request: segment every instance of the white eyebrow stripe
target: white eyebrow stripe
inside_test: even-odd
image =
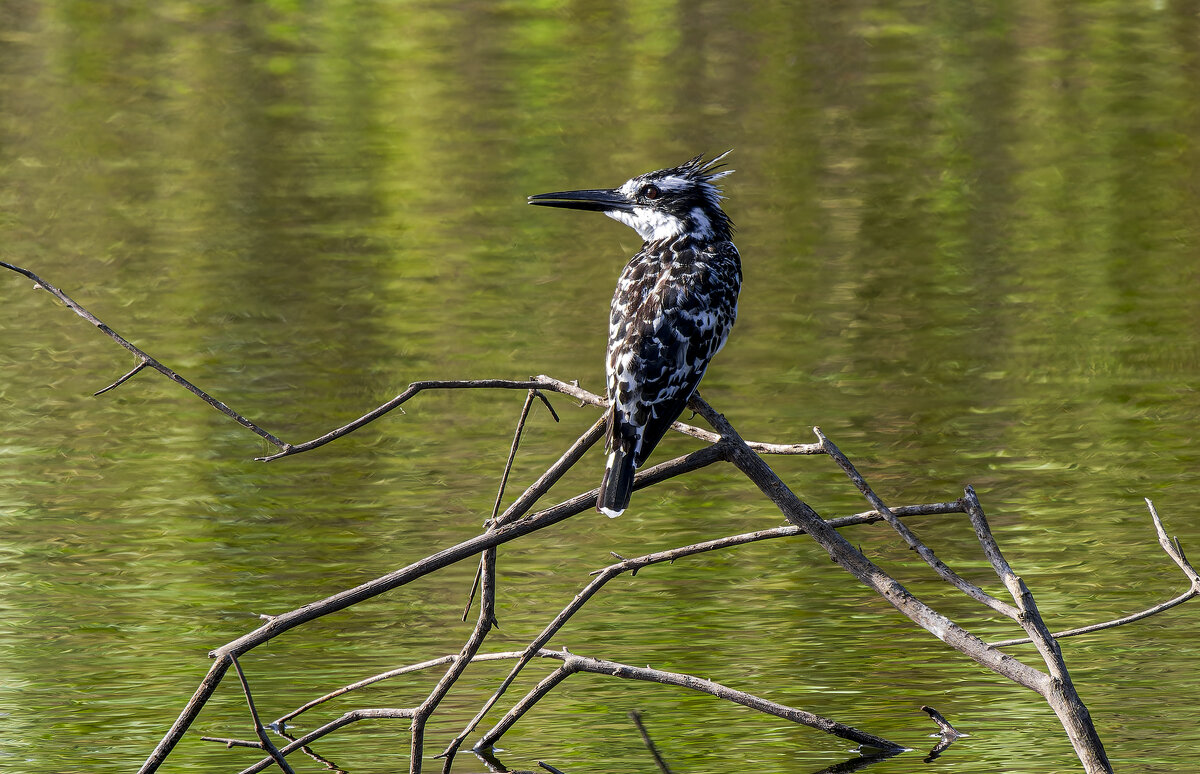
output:
[[[691,181],[675,176],[669,176],[659,180],[655,183],[661,190],[670,191],[680,191],[692,185]]]

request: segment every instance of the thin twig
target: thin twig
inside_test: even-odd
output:
[[[514,389],[553,392],[575,398],[585,405],[607,407],[607,400],[574,384],[543,375],[527,380],[486,379],[468,380],[429,380],[413,382],[400,394],[347,424],[332,430],[317,438],[301,443],[288,445],[278,453],[257,458],[261,461],[270,461],[312,450],[344,436],[396,409],[420,393],[427,390],[483,389]],[[815,454],[821,452],[818,444],[774,444],[754,443],[759,452],[774,454]],[[721,438],[718,434],[676,421],[671,427],[682,433],[714,443]]]
[[[293,444],[277,453],[257,458],[260,461],[270,461],[312,450],[344,436],[401,406],[412,398],[426,390],[489,389],[539,389],[555,391],[555,385],[539,381],[492,379],[478,380],[430,380],[413,382],[400,394],[351,422],[328,432],[317,438],[298,444]]]
[[[419,671],[449,664],[458,658],[458,654],[448,654],[440,657],[386,671],[344,686],[308,702],[285,714],[275,721],[275,725],[281,728],[286,728],[286,722],[291,720],[309,710],[346,694],[392,678]],[[521,657],[524,651],[511,651],[475,655],[472,660],[478,662],[497,660],[509,660]]]
[[[493,507],[488,523],[493,525],[498,514],[505,490],[515,459],[528,415],[535,396],[540,397],[557,421],[557,417],[549,403],[542,394],[534,390],[529,390],[520,413],[509,452],[501,477]],[[473,603],[482,576],[485,559],[482,556],[473,579],[469,596],[462,615],[461,620],[465,622]]]
[[[635,725],[644,743],[651,755],[656,765],[662,774],[671,774],[671,770],[662,757],[644,725],[642,721],[642,716],[639,711],[634,710],[627,713]]]
[[[535,389],[533,393],[543,404],[550,414],[554,422],[557,423],[561,421],[559,416],[548,398],[541,392]]]
[[[1151,515],[1159,543],[1165,552],[1189,578],[1190,588],[1182,594],[1172,599],[1138,612],[1116,619],[1053,633],[1055,640],[1091,633],[1121,626],[1156,615],[1200,596],[1200,576],[1184,555],[1177,541],[1169,538],[1152,502],[1147,497],[1146,502]],[[1026,644],[1033,642],[1029,637],[993,642],[990,646],[998,648]]]
[[[264,749],[261,741],[242,740],[238,739],[206,736],[200,736],[201,741],[220,743],[228,749],[236,747],[243,747],[261,750]]]
[[[531,389],[527,394],[520,413],[509,452],[501,477],[490,518],[494,520],[498,516],[501,503],[505,490],[515,459],[534,397],[540,395],[539,391]],[[549,406],[549,402],[543,397],[543,401]]]
[[[701,692],[768,714],[810,727],[859,744],[880,749],[901,749],[901,745],[812,713],[783,705],[714,682],[689,675],[648,668],[636,667],[607,660],[585,657],[567,652],[556,653],[547,651],[547,657],[561,659],[562,665],[541,681],[475,744],[475,749],[491,748],[513,724],[556,686],[572,674],[585,672],[682,687]]]
[[[285,774],[296,774],[279,750],[271,740],[260,720],[247,680],[239,662],[234,654],[230,654],[228,658],[232,663],[236,671],[244,693],[251,715],[256,734],[259,738],[262,747]]]
[[[1200,575],[1188,560],[1177,538],[1173,540],[1168,537],[1158,513],[1153,503],[1149,498],[1144,498],[1152,518],[1160,545],[1168,555],[1190,579],[1193,591],[1200,592]]]
[[[536,502],[554,486],[583,456],[603,435],[606,425],[606,419],[602,417],[594,422],[559,459],[544,472],[494,520],[496,526],[504,526],[525,517]]]
[[[1015,620],[1019,612],[1015,607],[994,597],[963,578],[937,557],[933,550],[925,544],[905,525],[894,517],[891,512],[850,461],[818,428],[813,428],[824,451],[835,460],[856,487],[897,533],[939,576],[964,593],[1000,613]]]
[[[1129,624],[1156,615],[1193,599],[1200,595],[1196,589],[1190,589],[1183,594],[1167,601],[1138,612],[1119,618],[1066,630],[1053,632],[1051,636],[1056,640],[1093,633]],[[1032,640],[1028,637],[997,641],[989,643],[990,647],[997,648],[1002,648],[1032,643]]]
[[[410,774],[420,774],[424,726],[444,697],[470,664],[495,623],[496,571],[497,552],[494,547],[486,550],[481,557],[480,585],[482,596],[477,622],[471,634],[461,650],[459,655],[427,698],[418,708],[414,716],[412,727]]]
[[[488,549],[558,523],[595,506],[597,490],[592,489],[550,507],[427,556],[407,566],[355,587],[274,617],[258,628],[212,651],[209,655],[217,659],[179,716],[139,770],[139,774],[148,774],[157,770],[194,721],[224,676],[227,662],[224,656],[231,653],[239,656],[295,627],[387,592]],[[690,472],[718,461],[721,455],[710,446],[652,467],[641,474],[642,480],[650,483]],[[601,437],[593,425],[564,456],[582,456],[583,451]]]
[[[128,372],[109,385],[93,393],[93,396],[99,396],[120,386],[148,366],[146,359],[140,359],[138,363]]]
[[[147,366],[152,368],[183,387],[217,410],[225,414],[280,449],[287,450],[289,445],[202,390],[186,379],[121,336],[58,288],[26,269],[1,261],[0,266],[25,276],[35,282],[35,287],[46,290],[58,299],[77,315],[86,320],[139,359],[139,364],[111,385],[95,393],[101,394],[119,385]]]
[[[412,719],[415,710],[407,708],[371,708],[348,711],[338,718],[291,742],[279,750],[285,756],[299,749],[305,748],[317,740],[350,724],[365,720],[388,719]],[[239,774],[257,774],[273,764],[273,758],[267,757],[242,770]]]

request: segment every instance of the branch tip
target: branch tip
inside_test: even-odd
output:
[[[121,385],[145,368],[148,364],[147,359],[143,357],[136,366],[111,384],[94,393],[93,396],[98,396],[112,390]]]

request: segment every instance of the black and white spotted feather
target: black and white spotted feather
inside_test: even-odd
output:
[[[597,509],[613,518],[628,507],[635,474],[683,410],[696,389],[714,355],[722,348],[735,321],[741,278],[739,253],[731,240],[732,224],[720,206],[721,196],[714,182],[728,173],[716,171],[724,154],[706,162],[700,155],[680,166],[641,175],[610,191],[576,191],[533,196],[530,203],[598,210],[634,228],[646,240],[621,273],[611,305],[606,371],[610,407],[606,469],[599,491]]]

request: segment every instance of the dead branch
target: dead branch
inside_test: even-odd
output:
[[[263,749],[269,754],[271,760],[286,774],[296,774],[279,750],[271,740],[261,722],[245,675],[236,657],[231,654],[229,658],[237,673],[251,716],[252,722]]]
[[[1021,614],[1018,621],[1035,642],[1051,673],[1044,673],[1014,658],[1006,656],[918,599],[855,548],[796,497],[760,457],[739,440],[736,432],[723,417],[698,398],[692,402],[725,439],[733,462],[779,507],[789,521],[804,528],[828,552],[832,559],[920,626],[980,664],[1040,694],[1059,716],[1085,769],[1089,774],[1112,771],[1095,727],[1071,682],[1057,647],[1037,610],[1032,595],[1002,558],[971,489],[967,490],[968,508],[980,542],[986,554],[1012,594]]]
[[[1112,768],[1091,717],[1073,685],[1059,646],[1038,610],[1032,593],[1004,558],[987,522],[973,488],[967,486],[966,493],[967,508],[979,542],[995,571],[1009,591],[1020,610],[1020,615],[1017,620],[1032,640],[1048,669],[1049,679],[1041,681],[1035,688],[1049,704],[1061,721],[1076,752],[1087,772],[1111,772]]]
[[[162,363],[131,343],[70,298],[62,291],[29,270],[1,261],[0,266],[33,280],[35,289],[42,289],[52,294],[78,316],[86,320],[134,355],[139,361],[135,367],[108,386],[98,391],[95,395],[103,394],[123,384],[146,367],[152,368],[186,389],[211,406],[279,448],[285,448],[287,444],[199,388]]]
[[[595,577],[531,642],[496,690],[442,754],[446,759],[443,771],[447,774],[455,752],[501,698],[523,669],[585,604],[611,580],[627,572],[634,575],[644,567],[665,562],[674,562],[680,559],[702,553],[729,548],[766,540],[799,536],[805,534],[803,529],[795,526],[787,526],[717,539],[627,559],[592,573]],[[897,515],[908,516],[965,512],[965,507],[959,502],[908,506],[895,509]],[[884,518],[876,510],[828,521],[835,528],[878,522]]]
[[[392,719],[412,719],[415,710],[409,708],[368,708],[348,711],[338,718],[293,741],[278,750],[284,757],[297,750],[307,747],[319,739],[356,722],[367,720]],[[242,770],[239,774],[256,774],[274,765],[275,761],[269,756]]]
[[[482,736],[475,749],[492,748],[504,733],[553,688],[572,675],[583,672],[676,686],[698,691],[843,738],[863,746],[884,750],[902,749],[902,745],[820,716],[763,699],[712,681],[688,675],[649,668],[641,668],[606,660],[581,656],[565,651],[559,652],[548,651],[545,656],[562,660],[562,665],[540,682],[523,698],[490,730]]]
[[[938,737],[938,741],[923,760],[927,764],[936,759],[958,739],[970,735],[957,731],[936,709],[926,706],[920,706],[921,710],[927,713],[938,727],[940,732],[929,735]]]
[[[797,498],[790,489],[740,437],[726,419],[698,398],[693,405],[698,405],[700,412],[723,435],[730,461],[750,479],[781,510],[788,521],[808,532],[832,559],[920,626],[948,644],[971,657],[983,665],[1024,685],[1036,685],[1045,678],[1038,672],[989,648],[984,642],[919,600],[881,568],[868,559],[809,507]]]
[[[931,707],[922,705],[919,709],[927,714],[939,728],[939,735],[946,737],[951,737],[956,738],[967,735],[958,731],[935,709]]]
[[[1121,626],[1147,618],[1175,607],[1200,595],[1200,575],[1185,556],[1177,538],[1169,538],[1151,499],[1145,498],[1159,542],[1165,552],[1181,569],[1190,582],[1190,587],[1186,592],[1172,599],[1138,612],[1117,619],[1053,633],[1052,637],[1056,640],[1091,633]],[[999,648],[1031,643],[1031,639],[1027,637],[994,642],[991,647]]]
[[[521,379],[413,381],[404,392],[350,423],[302,444],[288,444],[228,407],[122,337],[56,287],[27,270],[1,261],[0,266],[27,277],[134,355],[137,364],[96,395],[116,389],[147,368],[156,370],[281,450],[261,459],[272,460],[318,448],[396,409],[423,391],[451,389],[521,389],[528,393],[496,504],[483,533],[393,572],[298,609],[268,618],[262,626],[211,652],[215,661],[174,724],[141,768],[143,774],[157,770],[233,665],[241,683],[259,742],[225,739],[224,744],[257,747],[269,755],[246,772],[277,765],[287,772],[286,754],[350,723],[369,718],[411,719],[411,773],[420,772],[424,724],[469,665],[484,658],[477,653],[494,623],[496,546],[552,525],[594,506],[597,490],[580,493],[533,514],[532,507],[603,434],[604,418],[599,419],[501,515],[498,508],[529,406],[535,396],[550,406],[543,393],[556,392],[590,405],[605,408],[606,400],[573,384],[544,376]],[[488,748],[547,692],[571,675],[586,671],[695,689],[886,750],[900,749],[893,742],[691,676],[544,650],[541,646],[612,577],[653,563],[748,542],[807,533],[842,567],[921,627],[981,665],[1041,695],[1057,714],[1086,772],[1111,772],[1111,766],[1087,709],[1073,686],[1057,638],[1120,626],[1172,608],[1200,594],[1200,578],[1177,541],[1168,538],[1152,502],[1147,501],[1161,547],[1189,578],[1190,590],[1176,598],[1125,618],[1053,634],[1045,621],[1029,588],[1005,559],[972,487],[940,513],[966,510],[982,550],[1013,600],[1002,601],[956,574],[900,518],[906,509],[889,508],[836,446],[816,428],[817,444],[752,443],[744,441],[728,421],[697,395],[691,403],[716,432],[677,422],[673,428],[711,444],[707,447],[638,473],[634,488],[643,488],[722,460],[730,462],[780,510],[791,526],[659,552],[605,568],[516,659],[514,670],[463,733],[447,749],[447,768],[455,750],[511,683],[512,678],[534,655],[559,659],[562,664],[525,696],[475,746]],[[416,709],[357,709],[282,748],[274,747],[261,723],[239,657],[291,629],[394,589],[478,553],[482,557],[479,581],[482,597],[477,624],[457,655],[425,662],[421,666],[449,665],[436,687]],[[943,581],[1021,626],[1027,638],[988,644],[914,596],[837,532],[843,524],[826,520],[794,494],[759,454],[829,454],[873,507],[871,519],[884,519]],[[1033,643],[1046,671],[999,651],[999,646]],[[292,717],[334,695],[328,694],[285,717]],[[397,675],[416,666],[384,674]]]
[[[908,527],[896,519],[890,510],[869,486],[853,465],[845,456],[818,428],[813,428],[823,451],[835,460],[863,495],[897,533],[941,578],[972,598],[1015,620],[1018,614],[1016,608],[993,597],[961,577],[936,557],[932,549],[919,540]]]
[[[671,770],[662,757],[644,725],[642,721],[642,712],[634,710],[627,713],[635,725],[644,743],[651,755],[657,767],[662,774],[671,774]]]
[[[532,658],[557,658],[559,654],[542,648],[582,606],[608,581],[626,572],[636,574],[639,569],[655,564],[674,561],[697,554],[773,539],[800,536],[804,531],[792,525],[733,536],[623,560],[593,574],[598,575],[546,628],[525,650],[517,652],[478,654],[465,647],[462,652],[388,671],[340,688],[311,701],[277,719],[272,725],[281,729],[302,713],[345,694],[394,677],[438,666],[452,665],[455,680],[464,672],[468,663],[513,658],[519,662],[469,725],[439,757],[445,757],[447,769],[461,743],[499,699],[521,670]],[[892,510],[895,515],[901,517],[965,512],[963,504],[957,501],[898,507]],[[838,528],[877,522],[884,518],[876,510],[830,520],[830,524]],[[477,627],[469,643],[475,651],[479,646],[475,638],[482,629]],[[439,692],[438,701],[445,694],[444,690]]]
[[[48,291],[71,310],[135,356],[137,363],[133,368],[105,387],[93,393],[98,396],[118,388],[148,366],[183,387],[206,403],[264,439],[279,449],[278,453],[256,458],[260,461],[269,461],[313,450],[346,435],[396,409],[423,391],[466,389],[509,389],[534,390],[558,422],[557,416],[542,392],[557,392],[577,399],[584,405],[606,407],[607,400],[579,387],[577,383],[564,382],[543,375],[526,380],[490,379],[468,380],[429,380],[410,383],[403,392],[353,421],[308,441],[296,444],[284,441],[212,396],[151,355],[130,342],[58,288],[27,269],[0,260],[0,266],[34,281],[34,288]],[[812,454],[821,452],[815,444],[784,444],[752,443],[757,451],[772,454]],[[713,443],[720,439],[715,433],[677,421],[671,427],[682,433]]]
[[[320,705],[351,692],[403,675],[450,664],[459,658],[459,654],[449,654],[440,657],[386,671],[342,687],[310,701],[279,717],[272,725],[285,730],[287,722]],[[520,658],[525,651],[511,651],[473,655],[472,662],[476,663],[497,660],[508,660]]]
[[[557,523],[595,506],[597,490],[593,489],[549,508],[430,555],[419,561],[369,582],[272,618],[259,628],[211,652],[215,662],[183,711],[140,770],[144,774],[155,771],[186,732],[225,674],[228,654],[240,656],[294,627],[367,600],[488,549]],[[688,472],[713,463],[721,457],[719,448],[710,446],[648,469],[639,475],[635,488]],[[576,459],[599,438],[603,426],[598,423],[582,435],[560,460]]]
[[[776,504],[797,531],[810,533],[834,560],[931,633],[985,666],[1045,696],[1060,716],[1087,772],[1111,771],[1090,719],[1066,677],[1065,668],[1028,592],[1003,561],[972,490],[954,508],[968,507],[983,548],[1014,595],[1018,621],[1041,637],[1043,656],[1052,673],[1048,675],[1001,653],[918,600],[838,534],[836,528],[799,500],[726,421],[698,397],[694,405],[719,432],[721,440],[705,449],[643,472],[637,479],[639,488],[721,458],[730,460]],[[483,551],[590,507],[596,499],[594,490],[530,516],[523,515],[529,506],[561,476],[601,434],[601,419],[501,516],[493,518],[486,533],[368,584],[272,619],[265,626],[214,652],[214,656],[243,653],[291,627],[399,586],[467,555]],[[537,701],[567,677],[581,671],[595,671],[695,688],[699,683],[687,676],[664,676],[609,662],[576,658],[550,674],[475,745],[477,749],[491,745]],[[224,670],[216,663],[199,691],[143,770],[154,771],[207,698],[203,686],[218,683]],[[898,525],[897,514],[875,495],[836,447],[819,433],[817,446],[839,462],[875,507],[874,516]],[[948,581],[955,576],[908,530],[906,540]],[[452,683],[468,665],[471,648],[478,648],[477,631],[451,667]],[[422,726],[414,722],[413,745],[416,752]],[[755,707],[775,714],[785,712],[768,704]],[[457,738],[446,751],[450,757],[462,740]],[[1006,604],[991,604],[992,609],[1007,613]],[[581,594],[580,605],[596,591]],[[974,596],[964,582],[954,584]],[[732,701],[737,701],[733,693],[718,693]],[[419,767],[419,755],[414,755],[413,767]]]
[[[736,703],[758,711],[821,730],[864,746],[884,750],[903,749],[898,744],[818,715],[777,703],[695,676],[654,669],[637,667],[606,660],[581,656],[570,652],[541,649],[535,655],[539,658],[560,661],[561,665],[547,676],[490,731],[475,748],[477,753],[493,747],[500,736],[552,689],[572,674],[590,673],[688,688]],[[350,723],[368,719],[414,718],[420,709],[398,709],[366,710],[352,711],[279,749],[284,756]],[[478,654],[467,659],[461,654],[447,656],[404,668],[408,672],[448,663],[465,666],[476,662],[524,657],[524,652]],[[275,762],[269,755],[241,773],[246,774],[263,770]],[[206,738],[227,745],[262,747],[257,743],[226,739]],[[348,686],[336,693],[341,696],[353,687]],[[293,718],[301,712],[294,711],[285,717]],[[370,681],[375,682],[385,677],[380,675]]]
[[[470,636],[450,668],[418,709],[411,728],[411,745],[410,774],[419,774],[423,749],[424,725],[438,705],[474,658],[490,630],[495,624],[496,571],[497,553],[493,546],[482,553],[479,577],[479,584],[482,591],[482,597],[477,622]],[[488,531],[494,531],[496,527],[489,524]]]

